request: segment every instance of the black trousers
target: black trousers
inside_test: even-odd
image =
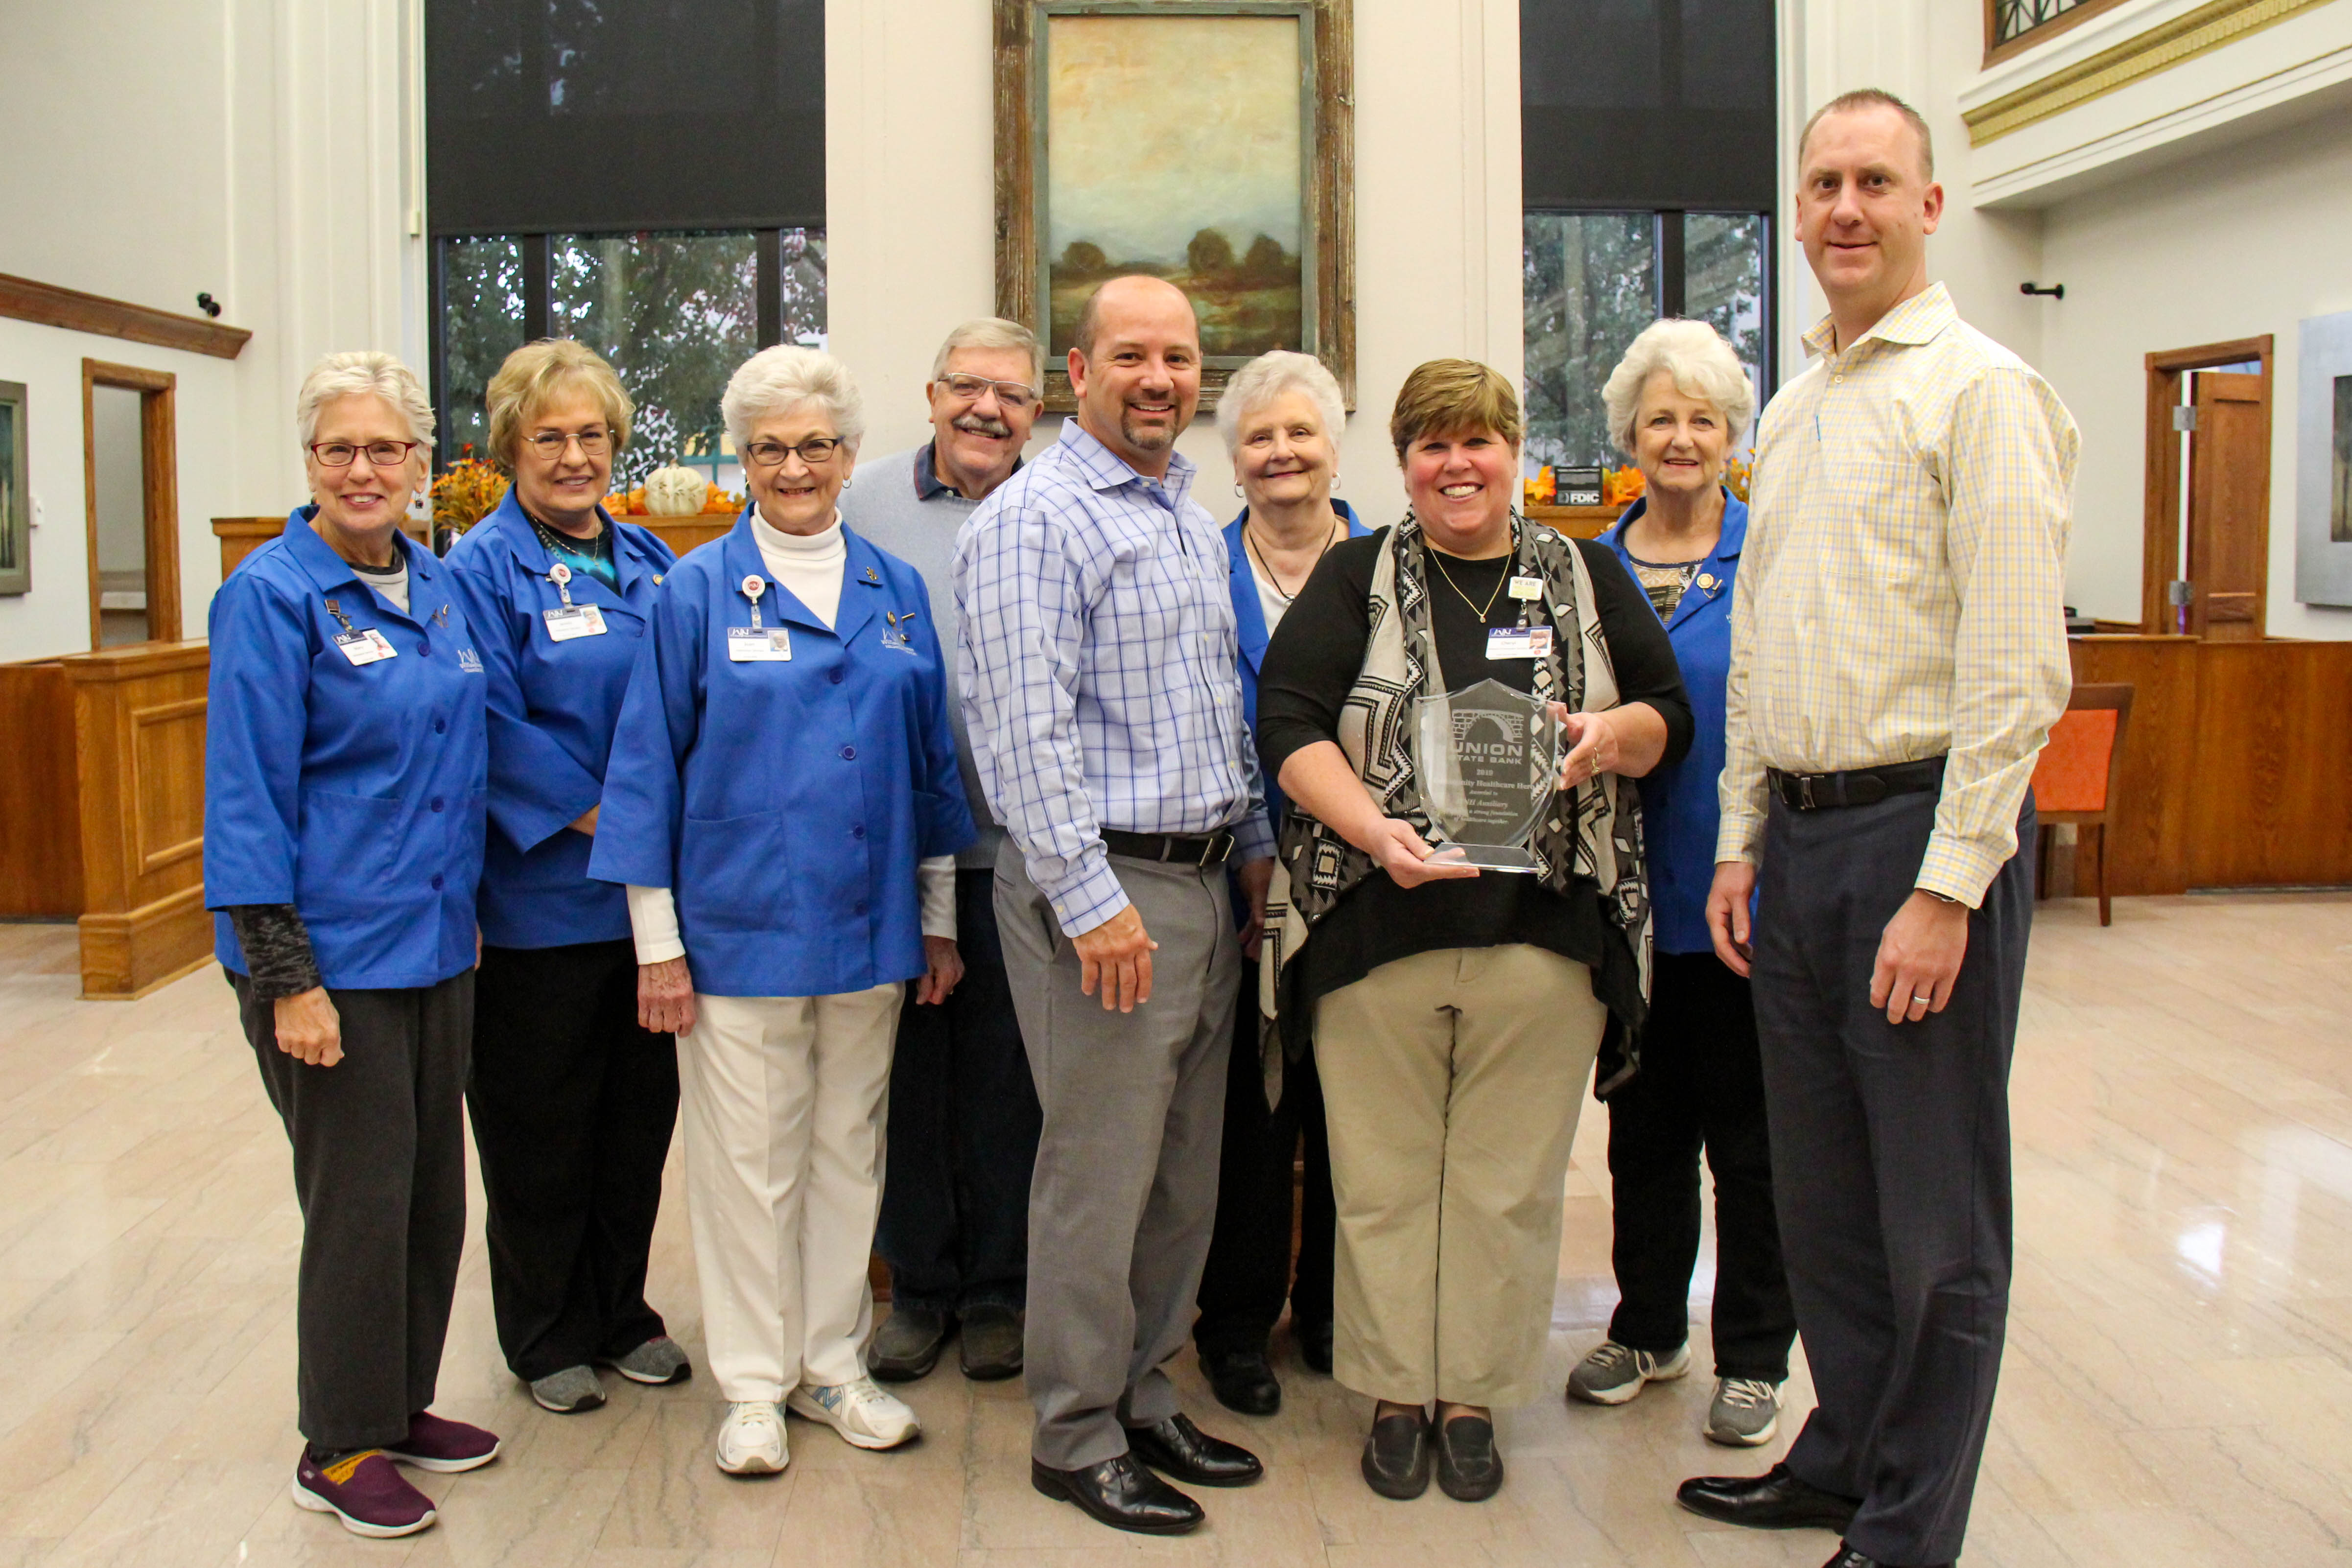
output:
[[[1313,1054],[1286,1064],[1281,1103],[1267,1108],[1260,1058],[1257,965],[1245,961],[1234,1025],[1223,1108],[1223,1137],[1214,1229],[1197,1299],[1200,1311],[1192,1336],[1204,1354],[1264,1349],[1287,1300],[1296,1328],[1331,1322],[1336,1214],[1323,1100]],[[1303,1137],[1305,1166],[1300,1248],[1294,1276],[1291,1252],[1294,1168]]]
[[[665,1331],[662,1318],[645,1300],[648,1256],[679,1099],[674,1039],[643,1030],[636,1022],[637,967],[632,942],[623,939],[539,949],[485,948],[480,968],[468,1101],[487,1199],[486,1234],[494,1310],[500,1345],[510,1370],[526,1381],[626,1353]]]
[[[332,1066],[308,1066],[277,1049],[274,1003],[256,998],[247,977],[228,975],[267,1092],[288,1133],[304,1228],[297,1291],[299,1427],[319,1451],[340,1452],[398,1443],[434,1396],[458,1270],[466,1209],[462,1100],[470,1040],[476,976],[469,970],[429,988],[329,990],[340,1017],[342,1059]]]
[[[1943,1564],[1959,1556],[2003,1350],[2011,1264],[2011,1188],[2007,1090],[2032,920],[2032,855],[2013,855],[1969,916],[1967,955],[1944,1011],[1893,1026],[1867,994],[1883,929],[1910,894],[1934,823],[1937,795],[1927,791],[1862,807],[1797,813],[1774,801],[1768,820],[1752,967],[1780,1218],[1791,1291],[1819,1401],[1786,1460],[1802,1479],[1864,1502],[1846,1537],[1852,1547],[1889,1564]],[[2036,828],[2030,796],[2017,823],[2020,843],[2032,846]]]
[[[1654,955],[1651,1011],[1643,1035],[1641,1072],[1608,1100],[1614,1229],[1612,1260],[1622,1299],[1610,1324],[1611,1340],[1664,1356],[1682,1346],[1687,1336],[1689,1288],[1700,1242],[1702,1149],[1715,1182],[1717,1254],[1712,1322],[1716,1376],[1784,1381],[1796,1329],[1773,1205],[1772,1162],[1751,986],[1709,953]]]
[[[917,1005],[912,988],[899,1018],[889,1089],[887,1166],[876,1249],[891,1270],[894,1305],[951,1312],[983,1304],[1023,1309],[1026,1296],[1028,1204],[1043,1115],[1007,983],[993,898],[994,872],[960,869],[956,877],[959,944],[965,977],[942,1005]]]

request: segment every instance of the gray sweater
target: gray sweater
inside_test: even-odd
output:
[[[960,871],[992,868],[1005,830],[996,823],[978,783],[957,683],[956,643],[958,622],[951,572],[954,546],[961,526],[979,507],[950,488],[938,489],[927,499],[918,495],[915,463],[929,455],[929,444],[861,463],[837,504],[845,524],[858,535],[917,569],[925,581],[946,663],[951,722],[970,807],[981,836],[956,858]]]

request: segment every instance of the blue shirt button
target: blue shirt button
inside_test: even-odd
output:
[[[860,823],[853,825],[850,831],[854,839],[863,840],[866,835],[866,829],[864,824]]]
[[[839,752],[844,760],[856,760],[856,751],[855,746],[844,746]]]
[[[431,801],[431,810],[436,813],[445,810],[445,801],[443,798],[436,797]]]
[[[840,667],[835,667],[829,672],[829,679],[832,684],[841,684],[844,679],[844,672]]]
[[[421,656],[429,656],[431,652],[430,641],[420,643],[419,652]]]
[[[854,913],[861,917],[867,914],[867,904],[864,901],[858,901],[854,907]]]
[[[443,888],[444,879],[441,874],[436,873],[430,879],[430,887],[436,892]]]
[[[436,719],[435,723],[435,734],[440,734],[446,733],[446,720]]]

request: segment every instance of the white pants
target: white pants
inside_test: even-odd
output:
[[[856,993],[810,998],[731,998],[697,994],[697,1026],[677,1038],[685,1170],[709,1369],[728,1401],[780,1400],[798,1385],[836,1385],[859,1378],[873,1312],[866,1266],[876,1227],[885,1150],[884,1125],[895,1030],[906,988],[897,982]]]

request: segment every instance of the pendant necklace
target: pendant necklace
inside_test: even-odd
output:
[[[1245,520],[1242,530],[1246,552],[1265,572],[1267,580],[1285,606],[1294,602],[1297,591],[1301,591],[1316,568],[1335,541],[1339,527],[1336,522],[1331,530],[1328,532],[1322,548],[1301,579],[1298,591],[1286,591],[1259,546],[1255,542],[1253,531]]]

